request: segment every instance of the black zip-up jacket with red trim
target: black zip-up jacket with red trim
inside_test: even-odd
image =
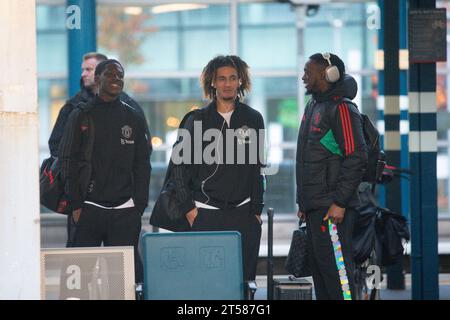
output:
[[[324,207],[330,207],[333,203],[343,208],[352,207],[359,205],[359,198],[357,194],[357,189],[364,174],[367,161],[367,152],[363,134],[361,116],[355,105],[341,100],[345,98],[352,99],[356,96],[357,88],[356,80],[346,74],[345,77],[326,92],[321,94],[313,94],[306,107],[302,120],[298,138],[296,164],[297,200],[299,210],[303,212]]]
[[[253,214],[260,215],[264,205],[263,197],[264,191],[264,177],[260,174],[263,166],[263,160],[257,155],[264,150],[259,147],[264,145],[264,137],[258,135],[259,130],[264,128],[264,122],[261,114],[247,105],[236,100],[236,106],[231,116],[229,127],[224,119],[217,111],[216,103],[212,102],[207,106],[195,112],[193,116],[187,119],[185,127],[193,138],[189,141],[183,141],[182,143],[190,144],[191,151],[191,164],[175,164],[173,170],[177,190],[176,194],[181,211],[186,214],[195,207],[194,200],[222,209],[232,208],[246,199],[250,197],[250,209]],[[217,167],[217,162],[210,164],[205,163],[203,153],[208,153],[217,145],[213,137],[211,141],[204,141],[201,145],[201,164],[195,164],[194,153],[195,149],[194,140],[201,141],[203,136],[208,129],[217,129],[223,132],[220,144],[224,146],[220,155],[221,163]],[[239,136],[239,130],[255,129],[257,137],[251,137],[244,143],[241,138],[242,144],[245,148],[246,155],[243,164],[237,162],[237,149],[239,144],[238,137],[234,137],[235,149],[233,165],[227,163],[226,145],[227,141],[226,129],[236,130]],[[194,120],[202,123],[201,137],[197,135],[194,131]]]
[[[105,102],[97,96],[88,103],[84,111],[77,107],[70,115],[59,147],[62,177],[70,207],[73,211],[82,207],[85,199],[106,207],[113,207],[121,205],[132,197],[136,208],[142,215],[148,204],[150,172],[150,161],[144,121],[133,108],[123,102],[119,98],[111,102]],[[92,120],[94,127],[93,133],[94,139],[93,149],[90,163],[92,168],[91,172],[87,173],[85,153],[90,128],[82,124],[82,116],[88,113]],[[88,191],[84,186],[89,185]]]

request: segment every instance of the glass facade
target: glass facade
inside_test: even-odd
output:
[[[158,0],[152,1],[152,5],[132,7],[124,0],[122,5],[111,5],[106,0],[97,2],[98,51],[118,59],[125,65],[126,92],[140,103],[144,110],[152,133],[155,150],[152,159],[153,168],[150,209],[159,190],[177,125],[185,113],[194,107],[200,107],[205,104],[199,84],[199,76],[203,68],[210,59],[219,54],[238,54],[250,65],[253,84],[252,91],[246,99],[247,103],[263,114],[270,139],[269,162],[279,164],[279,174],[269,177],[266,205],[275,207],[278,213],[292,213],[296,211],[295,200],[295,152],[300,116],[297,101],[299,86],[298,69],[296,14],[287,3],[237,1],[237,8],[233,4],[202,1],[192,10],[168,10],[167,5],[158,5]],[[368,8],[375,3],[322,4],[316,14],[307,17],[304,38],[305,58],[316,52],[329,51],[338,54],[345,62],[348,72],[356,77],[360,89],[356,101],[362,110],[374,120],[376,119],[377,73],[374,67],[374,53],[377,47],[377,29],[367,28]],[[41,157],[48,156],[48,138],[59,110],[67,96],[67,37],[65,27],[65,3],[56,6],[37,2],[37,27]],[[438,85],[438,108],[439,149],[438,160],[439,211],[443,214],[448,214],[449,165],[448,156],[449,129],[447,91],[449,82],[447,65],[443,64],[439,66]]]
[[[450,136],[450,108],[448,98],[448,93],[450,89],[450,71],[447,62],[437,64],[436,98],[437,102],[437,125],[438,147],[437,162],[438,194],[438,212],[441,217],[443,216],[450,217],[449,189],[450,185],[450,178],[449,174],[450,170],[450,150],[449,146]],[[437,7],[447,8],[447,53],[450,48],[450,35],[449,31],[450,21],[450,4],[446,1],[437,1]]]
[[[296,70],[297,63],[296,56],[296,38],[295,15],[288,5],[282,5],[274,3],[260,4],[243,4],[239,6],[238,23],[239,36],[238,45],[239,54],[244,60],[248,62],[252,69],[275,70]]]
[[[41,160],[48,157],[49,151],[47,142],[59,111],[67,98],[67,72],[68,68],[67,37],[65,26],[65,10],[64,6],[49,5],[37,5],[36,11],[37,33],[37,59],[38,81],[38,97],[40,128],[40,156]]]

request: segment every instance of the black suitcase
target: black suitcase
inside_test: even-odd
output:
[[[312,300],[312,284],[307,280],[303,278],[296,278],[291,276],[278,279],[274,279],[274,300]]]
[[[274,210],[271,208],[268,209],[268,246],[267,269],[267,300],[312,300],[312,283],[303,278],[296,278],[292,276],[276,279],[273,278],[273,269],[274,265],[273,260],[273,222]]]

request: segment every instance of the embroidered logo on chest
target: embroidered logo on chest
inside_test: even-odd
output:
[[[123,138],[120,139],[122,145],[130,144],[134,144],[134,140],[129,140],[132,135],[133,132],[131,127],[127,125],[126,125],[121,128],[121,131]]]
[[[318,126],[320,122],[321,118],[321,117],[320,113],[316,113],[314,116],[314,125]]]
[[[241,144],[247,144],[251,143],[250,136],[251,130],[245,125],[243,126],[237,130],[238,136],[238,143]]]
[[[131,137],[132,133],[132,128],[130,126],[126,125],[121,128],[122,134],[123,137],[127,139],[129,139]]]

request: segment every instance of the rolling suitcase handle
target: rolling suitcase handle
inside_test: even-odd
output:
[[[272,208],[268,208],[267,212],[268,216],[268,244],[267,267],[267,300],[273,300],[273,265],[273,225],[274,209]]]

